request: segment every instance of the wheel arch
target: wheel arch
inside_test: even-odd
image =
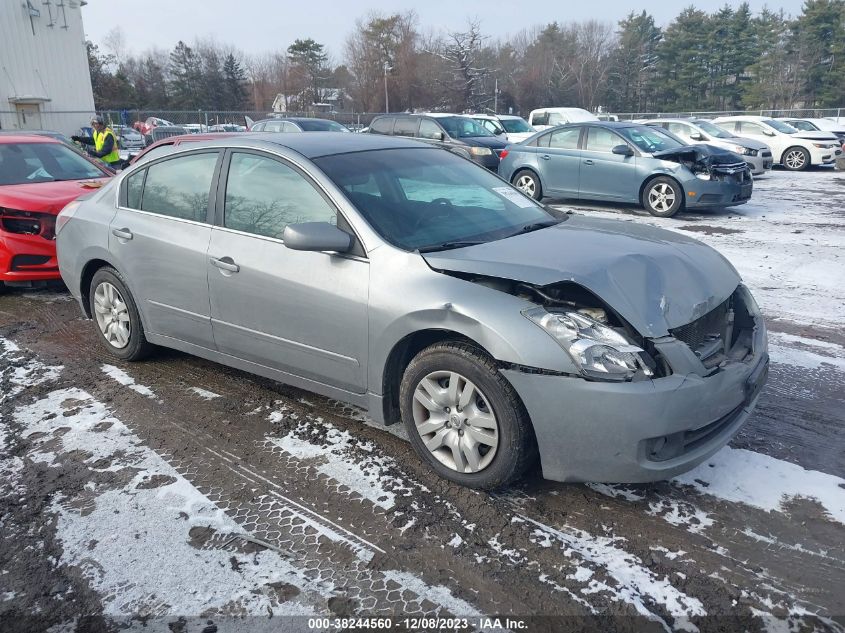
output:
[[[785,166],[784,160],[789,151],[796,149],[799,149],[806,153],[808,158],[806,167],[812,166],[812,152],[807,148],[801,145],[791,145],[784,149],[784,150],[780,157],[779,165]]]
[[[686,193],[684,188],[680,181],[673,175],[665,172],[656,172],[645,178],[640,186],[638,197],[640,204],[643,204],[643,194],[650,183],[656,179],[662,177],[672,180],[678,187],[682,195],[682,203],[679,211],[685,208],[686,204]]]
[[[468,336],[457,331],[448,329],[430,328],[410,333],[395,343],[388,355],[382,371],[382,413],[384,422],[387,426],[400,421],[399,396],[400,384],[406,368],[410,362],[420,351],[434,344],[447,341],[454,341],[471,345],[487,356],[494,358],[492,354],[480,344]]]
[[[83,268],[80,278],[80,285],[79,289],[82,302],[82,307],[87,317],[92,318],[90,306],[90,285],[93,278],[97,271],[105,267],[115,268],[113,263],[98,257],[88,261]]]

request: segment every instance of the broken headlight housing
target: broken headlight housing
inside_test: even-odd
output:
[[[541,307],[523,310],[522,314],[545,330],[570,356],[582,374],[590,378],[617,381],[631,380],[641,370],[645,376],[652,376],[653,372],[643,361],[640,355],[644,350],[636,345],[620,332],[578,311],[550,312]]]

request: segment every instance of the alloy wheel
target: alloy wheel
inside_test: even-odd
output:
[[[787,167],[795,170],[800,169],[804,166],[805,162],[805,156],[803,151],[799,150],[793,150],[788,152],[785,158],[785,162]]]
[[[668,212],[674,204],[676,199],[676,193],[673,187],[666,183],[659,183],[650,189],[648,195],[649,205],[655,210],[661,212]]]
[[[94,315],[99,328],[107,342],[112,346],[118,349],[125,348],[129,343],[131,332],[131,321],[129,312],[125,301],[118,289],[108,281],[103,281],[96,287],[94,295]]]
[[[527,175],[523,175],[517,179],[516,183],[516,187],[528,195],[534,197],[536,189],[535,181],[531,176]]]
[[[498,423],[487,398],[476,385],[459,373],[451,371],[435,371],[424,377],[416,386],[413,397],[413,417],[416,429],[426,447],[437,460],[447,467],[460,473],[476,473],[489,466],[495,456],[499,440]]]

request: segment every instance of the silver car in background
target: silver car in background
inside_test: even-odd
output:
[[[366,408],[373,419],[388,424],[403,420],[415,449],[439,475],[467,486],[489,489],[504,485],[523,474],[539,454],[544,476],[556,480],[638,482],[669,478],[700,463],[730,440],[747,418],[768,375],[766,330],[759,310],[733,267],[712,248],[680,234],[641,225],[551,212],[486,170],[444,149],[396,137],[326,133],[322,134],[253,134],[197,143],[131,167],[98,192],[63,209],[56,224],[60,272],[106,349],[120,360],[143,359],[152,344],[174,348]]]
[[[744,159],[751,169],[753,175],[762,175],[773,168],[773,155],[770,147],[764,143],[758,140],[738,136],[704,119],[688,118],[658,118],[643,121],[647,124],[662,127],[689,144],[707,143],[738,154]]]

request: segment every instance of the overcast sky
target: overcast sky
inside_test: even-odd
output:
[[[106,34],[117,25],[122,27],[129,50],[139,52],[151,47],[171,49],[180,38],[190,43],[196,38],[213,37],[221,43],[230,43],[249,53],[286,49],[295,39],[310,37],[325,45],[337,61],[342,55],[344,42],[356,20],[372,11],[379,11],[385,14],[415,9],[423,29],[456,30],[464,26],[468,17],[480,18],[484,33],[502,39],[527,27],[554,21],[565,22],[592,18],[616,22],[632,11],[640,11],[645,3],[616,0],[593,0],[560,3],[507,0],[427,0],[419,4],[405,0],[368,0],[364,2],[351,2],[347,0],[319,0],[308,2],[265,0],[148,0],[128,2],[119,0],[89,0],[82,14],[87,36],[96,43],[101,43]],[[650,0],[647,8],[659,24],[665,25],[690,3],[710,13],[725,5],[738,6],[740,1],[710,0],[683,2],[676,0]],[[766,6],[794,15],[800,13],[803,0],[750,0],[749,4],[755,12]]]

